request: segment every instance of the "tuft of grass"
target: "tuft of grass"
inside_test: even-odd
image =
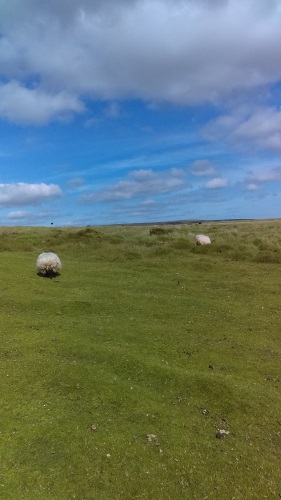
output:
[[[2,282],[0,315],[1,435],[0,445],[1,467],[0,487],[3,499],[45,499],[58,498],[105,499],[234,498],[238,499],[277,498],[280,494],[281,425],[280,418],[280,291],[279,254],[281,245],[279,220],[232,223],[201,223],[200,232],[211,235],[212,245],[196,247],[195,236],[197,227],[193,225],[176,226],[162,237],[151,237],[149,226],[66,228],[5,228],[0,231],[0,277]],[[38,254],[46,250],[55,251],[63,261],[61,275],[51,280],[37,277],[35,263]],[[218,439],[219,430],[230,432]]]

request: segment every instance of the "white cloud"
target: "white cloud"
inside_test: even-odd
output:
[[[52,2],[40,0],[26,0],[22,3],[14,0],[0,4],[0,64],[2,77],[6,83],[2,85],[0,96],[0,116],[18,122],[41,124],[65,113],[83,111],[80,97],[111,100],[136,98],[151,101],[190,104],[202,102],[222,103],[229,95],[259,90],[262,86],[275,83],[281,79],[281,53],[279,49],[281,25],[281,10],[279,1],[249,0],[219,0],[215,1],[205,0],[173,2],[169,0],[99,1],[80,0]],[[18,111],[12,100],[13,89],[21,104]],[[36,90],[28,88],[26,82],[37,82]],[[3,103],[8,95],[8,104]]]
[[[213,189],[224,188],[228,186],[228,180],[223,178],[216,178],[212,179],[205,184],[204,187],[208,189]]]
[[[114,210],[107,215],[107,219],[116,220],[116,216],[120,220],[134,221],[134,220],[155,222],[163,220],[163,216],[167,220],[185,219],[192,216],[194,217],[197,210],[193,202],[187,206],[186,199],[175,197],[173,193],[170,197],[155,200],[151,199],[147,199],[139,201],[138,200],[130,202],[121,202],[114,206]]]
[[[48,93],[36,88],[26,88],[22,86],[15,80],[8,83],[0,85],[0,116],[10,121],[21,124],[29,124],[42,125],[55,118],[64,118],[68,117],[70,113],[76,112],[80,112],[84,110],[84,106],[77,98],[65,91],[62,91],[54,95]]]
[[[281,167],[273,167],[275,168],[266,169],[259,171],[255,172],[251,172],[247,175],[242,184],[243,189],[251,191],[254,191],[259,189],[268,183],[281,183]]]
[[[239,109],[231,114],[222,116],[210,122],[204,127],[203,132],[204,137],[210,140],[227,140],[230,144],[247,146],[251,148],[253,144],[260,149],[276,150],[281,151],[281,110],[276,108],[263,106],[249,111],[244,109]]]
[[[30,212],[25,211],[21,211],[20,210],[16,211],[13,211],[11,212],[7,215],[8,219],[15,220],[17,220],[26,219],[30,217]]]
[[[249,141],[254,143],[263,148],[281,150],[281,111],[271,107],[265,108],[256,109],[256,111],[244,121],[238,125],[236,127],[232,133],[232,139],[235,141]]]
[[[6,224],[8,219],[8,224],[17,225],[17,224],[24,225],[30,225],[47,224],[45,223],[51,224],[51,221],[56,220],[58,214],[48,211],[42,211],[37,209],[34,211],[18,210],[12,211],[7,214],[6,218],[2,220],[1,224]]]
[[[20,183],[6,184],[0,184],[0,207],[11,207],[39,205],[44,202],[49,201],[55,198],[60,197],[62,193],[60,188],[58,185],[52,184],[47,185],[43,183],[37,184],[30,184],[19,182]]]
[[[111,186],[108,186],[98,192],[84,195],[79,199],[83,203],[89,203],[110,201],[127,200],[134,198],[160,194],[165,194],[180,189],[185,185],[184,172],[182,169],[174,169],[157,173],[149,169],[145,170],[143,169],[131,172],[126,180],[122,180]]]
[[[237,185],[244,189],[242,190],[255,192],[256,191],[265,192],[263,188],[268,184],[272,184],[281,183],[281,167],[266,168],[260,169],[260,167],[255,171],[250,171],[241,183],[238,182]]]
[[[254,191],[259,189],[259,185],[258,184],[253,182],[250,182],[245,184],[245,189],[250,191]]]
[[[216,169],[209,160],[198,160],[194,162],[193,162],[191,166],[191,173],[196,176],[211,176],[216,174],[217,173]]]
[[[266,170],[259,172],[251,173],[248,178],[255,182],[261,182],[259,183],[270,182],[281,182],[281,167],[276,167],[268,170]]]

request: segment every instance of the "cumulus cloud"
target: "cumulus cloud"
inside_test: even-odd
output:
[[[62,192],[59,186],[54,184],[50,184],[48,185],[43,183],[37,184],[30,184],[19,182],[20,183],[6,184],[0,184],[0,207],[11,207],[39,205],[45,202],[61,196]]]
[[[259,172],[251,173],[248,178],[252,181],[264,183],[265,182],[281,182],[281,167],[276,167],[270,169]]]
[[[81,0],[50,2],[39,0],[26,0],[22,2],[12,0],[0,4],[0,64],[2,79],[0,116],[18,122],[41,124],[66,112],[80,112],[83,108],[79,98],[115,100],[133,98],[152,101],[187,104],[206,102],[219,103],[232,94],[247,93],[278,81],[281,77],[281,54],[279,47],[281,24],[281,11],[278,1],[246,0],[239,2],[235,0],[205,0],[173,2],[169,0],[121,0],[117,2],[110,0]],[[31,101],[31,106],[25,105],[16,112],[16,106],[12,106],[10,95],[13,88],[23,101]],[[27,83],[36,81],[36,89],[29,89]],[[2,104],[7,94],[9,105]],[[38,101],[38,112],[33,104]]]
[[[255,171],[250,171],[245,177],[242,181],[237,183],[238,187],[245,191],[251,192],[254,194],[256,191],[259,195],[262,193],[264,194],[270,191],[265,191],[265,187],[271,184],[271,188],[278,183],[281,183],[281,167],[263,168],[262,170],[260,167]]]
[[[210,122],[204,127],[203,132],[204,137],[210,140],[226,140],[233,145],[240,144],[252,146],[253,144],[260,149],[276,150],[281,151],[281,110],[276,108],[263,106],[251,110],[250,112],[246,112],[242,109],[227,115],[222,116]]]
[[[209,160],[198,160],[194,162],[193,162],[191,166],[191,173],[196,176],[211,176],[216,174],[217,173],[216,169]]]
[[[224,178],[215,178],[210,180],[203,186],[207,189],[215,189],[224,188],[228,186],[228,180]]]
[[[242,183],[242,189],[249,191],[255,191],[259,190],[269,183],[281,183],[281,167],[273,167],[275,168],[265,169],[261,171],[251,172],[247,175]]]
[[[14,80],[0,86],[0,116],[10,121],[21,124],[29,124],[42,125],[55,118],[65,118],[71,113],[84,111],[84,106],[77,98],[65,91],[61,91],[54,95],[36,88],[24,88],[21,84]]]
[[[258,109],[244,121],[236,126],[232,133],[232,139],[236,141],[248,141],[253,142],[261,147],[268,149],[274,149],[281,150],[281,111],[271,107]]]
[[[184,170],[174,168],[167,171],[156,173],[149,169],[145,170],[143,169],[134,171],[129,174],[127,179],[119,181],[111,186],[106,187],[98,192],[84,195],[80,198],[80,202],[84,203],[105,202],[109,201],[128,200],[133,198],[170,193],[181,188],[185,185]]]

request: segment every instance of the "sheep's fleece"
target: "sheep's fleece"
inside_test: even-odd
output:
[[[59,258],[55,253],[49,252],[44,252],[39,255],[36,262],[36,266],[39,273],[43,275],[53,274],[54,275],[58,273],[62,266],[61,262]]]
[[[200,234],[196,236],[196,241],[197,245],[204,245],[211,244],[211,240],[210,240],[209,236]]]

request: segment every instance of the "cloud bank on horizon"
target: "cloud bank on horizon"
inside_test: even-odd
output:
[[[281,73],[281,0],[118,0],[59,0],[47,2],[40,0],[12,0],[0,4],[0,109],[1,131],[0,154],[0,224],[49,224],[51,220],[60,225],[99,224],[195,218],[211,219],[228,218],[280,217],[281,175],[281,111],[280,107]]]

